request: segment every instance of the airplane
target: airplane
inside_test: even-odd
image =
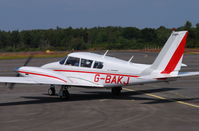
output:
[[[16,69],[16,72],[19,74],[15,77],[0,77],[0,83],[10,83],[12,87],[14,84],[12,83],[33,84],[46,84],[51,86],[48,91],[49,95],[55,95],[56,93],[55,86],[60,86],[61,87],[58,94],[61,98],[69,98],[70,95],[68,91],[68,87],[84,87],[107,88],[111,88],[112,94],[117,96],[121,94],[121,90],[127,86],[142,84],[161,82],[167,82],[171,81],[176,80],[181,77],[191,76],[195,75],[199,75],[199,72],[180,72],[181,67],[186,65],[182,63],[182,61],[188,33],[187,31],[173,31],[155,60],[152,64],[146,64],[132,63],[131,61],[133,57],[128,61],[123,60],[113,57],[107,56],[107,52],[103,55],[98,54],[94,53],[84,52],[77,52],[71,53],[61,60],[56,62],[46,64],[40,67],[36,67],[26,66],[27,63],[23,66]]]

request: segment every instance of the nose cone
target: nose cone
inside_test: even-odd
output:
[[[24,68],[27,68],[23,66],[21,67],[19,67],[15,68],[15,71],[18,72],[24,70]]]
[[[18,72],[20,68],[21,67],[18,67],[13,70],[17,72]]]
[[[23,71],[29,69],[31,67],[25,66],[21,66],[23,67],[18,67],[14,70],[17,72]]]
[[[14,70],[17,72],[17,76],[16,74],[17,77],[22,76],[26,76],[26,73],[25,72],[29,70],[27,69],[31,67],[23,66],[22,67],[18,67]]]

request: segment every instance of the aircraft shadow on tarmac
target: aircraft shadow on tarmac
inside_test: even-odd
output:
[[[23,97],[23,96],[21,97],[29,100],[25,101],[11,102],[4,103],[0,103],[0,106],[7,106],[26,105],[37,104],[52,103],[56,103],[60,102],[60,103],[64,102],[79,101],[97,100],[104,99],[110,99],[129,100],[135,100],[139,101],[146,100],[150,102],[145,102],[141,104],[150,104],[167,103],[179,101],[184,101],[199,100],[199,98],[186,98],[164,99],[152,98],[141,96],[136,96],[138,95],[142,95],[148,93],[167,92],[165,91],[179,90],[179,88],[159,88],[157,89],[150,89],[138,91],[128,91],[122,92],[121,96],[112,96],[110,92],[111,91],[99,91],[83,92],[83,94],[71,94],[71,95],[70,99],[60,99],[59,97],[55,96],[47,96],[47,94],[43,94],[46,96],[40,97],[33,96],[27,97]]]

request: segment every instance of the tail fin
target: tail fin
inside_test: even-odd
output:
[[[169,74],[177,74],[181,67],[183,57],[185,45],[186,45],[186,41],[188,34],[188,32],[186,31],[181,31],[177,32],[172,32],[172,33],[161,51],[158,56],[155,60],[153,64],[148,69],[143,72],[144,74],[148,73],[147,74],[154,72],[154,73]]]

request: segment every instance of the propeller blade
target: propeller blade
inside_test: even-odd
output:
[[[32,60],[33,56],[34,55],[30,55],[26,61],[25,62],[23,66],[27,66],[30,61]]]
[[[16,83],[12,83],[8,85],[8,88],[11,90],[14,88],[15,84]]]
[[[27,66],[29,62],[30,62],[33,57],[33,55],[30,55],[26,61],[25,62],[23,66]],[[8,88],[11,89],[13,89],[15,85],[15,83],[10,83],[12,84],[9,84]],[[18,73],[17,72],[16,77],[19,77],[21,75]]]
[[[12,83],[8,85],[8,88],[11,90],[14,88],[15,84],[16,83]],[[16,77],[19,77],[20,75],[21,74],[17,73]]]

